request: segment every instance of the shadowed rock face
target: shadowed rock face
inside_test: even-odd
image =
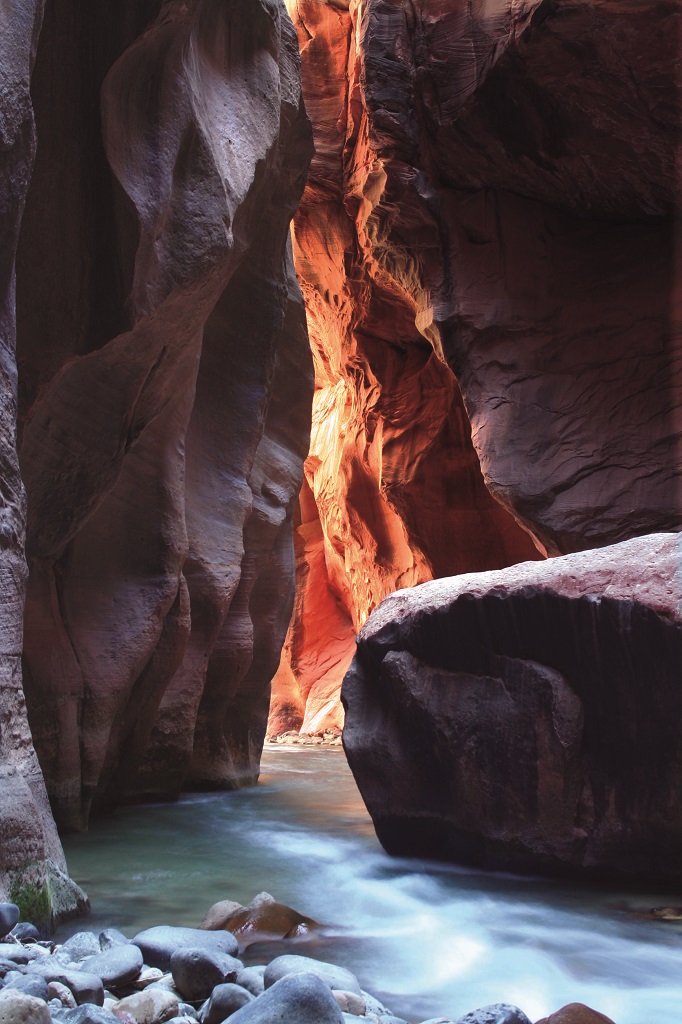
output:
[[[361,631],[357,656],[343,684],[346,753],[383,845],[392,853],[431,856],[500,869],[553,873],[608,872],[679,880],[681,874],[682,696],[679,673],[682,656],[682,539],[676,534],[645,537],[597,550],[491,572],[437,581],[388,597]]]
[[[32,84],[40,144],[18,259],[21,467],[28,495],[27,551],[30,565],[26,618],[25,685],[31,725],[57,820],[64,827],[83,828],[91,808],[139,795],[173,795],[187,778],[193,785],[232,786],[255,780],[267,713],[268,683],[276,668],[293,598],[291,519],[308,442],[311,372],[303,309],[287,245],[288,224],[299,199],[311,151],[310,128],[301,103],[296,35],[283,9],[267,0],[77,4],[49,0]]]
[[[0,839],[0,900],[12,899],[40,927],[49,928],[53,920],[83,909],[87,902],[83,893],[68,879],[63,853],[50,811],[45,785],[31,740],[21,682],[22,618],[26,578],[24,551],[26,504],[16,454],[17,376],[15,360],[15,252],[35,150],[35,129],[28,87],[43,10],[43,3],[19,0],[3,8],[3,26],[0,35]]]

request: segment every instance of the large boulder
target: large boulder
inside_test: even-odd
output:
[[[426,855],[493,868],[554,873],[609,873],[680,880],[682,839],[682,536],[661,533],[596,550],[492,572],[437,581],[388,597],[360,633],[357,655],[342,688],[347,714],[344,742],[349,761],[383,845],[392,853]]]

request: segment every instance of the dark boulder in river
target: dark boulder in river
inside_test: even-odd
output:
[[[675,879],[682,878],[682,685],[679,674],[682,661],[682,538],[676,534],[656,534],[600,549],[494,571],[440,580],[389,596],[361,630],[358,651],[342,687],[347,716],[343,745],[383,846],[393,854],[429,856],[496,869],[553,873],[607,873]]]

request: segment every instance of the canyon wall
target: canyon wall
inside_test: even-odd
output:
[[[90,812],[124,799],[176,795],[182,786],[229,787],[255,781],[267,717],[269,682],[276,668],[293,601],[292,517],[308,446],[313,375],[302,300],[293,272],[288,233],[312,152],[310,126],[302,105],[297,38],[284,8],[270,0],[75,3],[48,0],[32,84],[39,143],[20,239],[17,266],[20,464],[28,498],[26,550],[29,564],[24,655],[24,685],[31,728],[58,825],[68,829],[85,828]]]
[[[68,877],[64,857],[50,809],[43,776],[32,744],[21,681],[22,622],[27,571],[24,553],[26,514],[26,502],[17,459],[16,442],[17,402],[15,256],[24,205],[35,153],[35,127],[28,88],[44,6],[37,0],[16,0],[4,8],[0,38],[0,425],[0,774],[0,900],[12,900],[40,927],[49,928],[52,922],[85,908],[87,899]]]
[[[307,490],[300,509],[298,597],[285,655],[275,682],[271,732],[293,727],[309,733],[340,724],[339,687],[354,650],[355,633],[386,594],[436,577],[503,566],[538,556],[531,540],[485,486],[459,386],[445,358],[443,315],[457,300],[451,265],[452,230],[435,182],[429,180],[428,124],[422,123],[424,110],[407,91],[406,81],[415,78],[414,59],[421,52],[419,7],[405,4],[316,3],[311,0],[289,0],[301,47],[304,97],[314,128],[316,154],[295,223],[295,261],[306,304],[316,380],[310,455],[306,463]],[[385,35],[397,49],[384,67]],[[374,88],[393,114],[375,110]],[[316,515],[307,499],[314,496]]]
[[[344,622],[344,641],[325,645],[336,661],[335,679],[352,656],[352,634],[387,593],[435,577],[508,565],[535,555],[522,526],[543,556],[583,550],[653,531],[678,529],[680,521],[680,347],[675,322],[675,169],[680,107],[676,71],[679,13],[676,5],[611,0],[589,5],[579,0],[444,0],[434,5],[392,0],[317,3],[289,0],[302,51],[304,93],[315,129],[316,155],[295,226],[296,264],[306,301],[316,369],[313,436],[306,473],[319,513],[325,564],[309,537],[301,537],[302,591],[329,592]],[[296,635],[322,633],[314,602],[301,599],[275,692],[305,731],[329,700],[329,669],[319,694],[306,662],[296,657]]]
[[[679,548],[670,538],[662,566],[649,535],[680,530],[682,408],[676,158],[681,140],[678,54],[682,12],[675,3],[563,0],[409,3],[398,0],[361,0],[342,14],[329,3],[329,19],[349,19],[352,55],[343,183],[345,207],[355,216],[375,278],[408,281],[417,325],[455,374],[486,486],[549,557],[601,548],[613,552],[612,575],[628,584],[621,592],[608,575],[591,576],[597,553],[569,563],[580,599],[561,584],[551,607],[533,597],[556,566],[526,566],[490,577],[464,576],[446,591],[418,588],[413,598],[389,599],[365,628],[356,662],[344,683],[349,759],[385,844],[395,852],[428,852],[498,867],[604,869],[677,875],[666,851],[680,849],[674,778],[655,755],[656,735],[679,723]],[[313,5],[297,5],[307,36],[302,56],[319,44]],[[634,591],[661,586],[673,603],[656,614]],[[500,752],[507,744],[520,756],[519,794],[504,788],[511,769]],[[463,794],[460,764],[480,796],[479,815]],[[389,746],[399,751],[378,778],[377,759]],[[484,736],[503,717],[493,753]],[[678,765],[679,751],[673,739],[665,747],[670,765]],[[443,599],[437,612],[419,592]],[[617,546],[640,536],[642,547]],[[633,740],[623,748],[614,733]]]

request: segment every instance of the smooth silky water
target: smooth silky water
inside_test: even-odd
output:
[[[80,929],[116,926],[129,935],[154,924],[198,925],[209,905],[224,898],[246,903],[262,890],[327,926],[324,934],[302,944],[259,944],[243,954],[246,963],[264,962],[284,950],[338,962],[354,971],[365,988],[410,1022],[443,1015],[455,1019],[476,1007],[500,1001],[517,1003],[533,1021],[569,1002],[581,1001],[610,1016],[618,1024],[682,1024],[682,926],[637,917],[637,910],[682,902],[670,893],[627,895],[541,880],[486,874],[427,862],[389,858],[380,848],[341,749],[269,747],[264,751],[260,786],[238,792],[186,795],[177,803],[127,807],[92,823],[89,834],[67,838],[64,843],[71,874],[89,892],[93,917],[61,927],[57,939]]]

